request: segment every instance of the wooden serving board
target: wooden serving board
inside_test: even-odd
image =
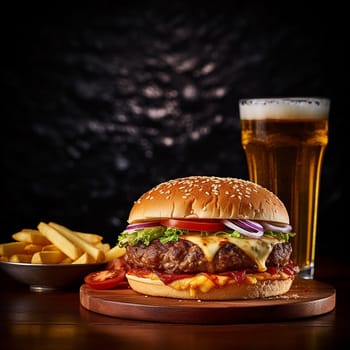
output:
[[[126,285],[118,289],[108,290],[95,290],[86,285],[80,286],[80,302],[83,307],[91,311],[104,315],[121,318],[148,321],[175,323],[214,324],[256,322],[279,321],[317,316],[330,312],[335,308],[336,300],[336,291],[332,286],[313,280],[308,280],[296,278],[288,294],[281,296],[256,300],[214,301],[176,299],[148,296],[136,293]]]

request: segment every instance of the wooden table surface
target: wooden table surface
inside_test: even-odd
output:
[[[106,316],[89,311],[80,305],[79,289],[74,290],[45,293],[31,292],[28,287],[19,284],[0,271],[1,286],[0,291],[0,349],[60,349],[76,349],[80,350],[91,349],[136,349],[140,350],[151,349],[201,349],[217,350],[222,349],[294,349],[341,349],[350,345],[350,264],[345,265],[332,259],[323,258],[317,263],[315,280],[332,285],[336,290],[336,306],[334,310],[323,315],[314,317],[274,322],[267,320],[262,322],[223,324],[181,324],[132,320]]]

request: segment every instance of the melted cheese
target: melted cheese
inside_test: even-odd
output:
[[[225,235],[210,236],[190,235],[191,234],[181,236],[182,239],[185,239],[199,246],[202,250],[207,260],[211,262],[219,249],[226,243],[232,243],[238,247],[257,264],[259,272],[266,271],[266,261],[272,250],[275,244],[280,243],[280,240],[270,236],[263,236],[259,239],[238,238]]]
[[[201,273],[191,277],[177,280],[169,284],[169,286],[177,290],[188,290],[191,296],[196,296],[197,292],[200,291],[204,293],[208,292],[214,288],[219,288],[229,284],[239,284],[233,279],[228,276],[224,276],[216,275],[215,284],[209,274]],[[259,281],[270,280],[286,280],[290,278],[286,273],[280,272],[276,274],[271,274],[266,272],[259,273],[247,274],[244,282],[242,283],[249,285],[256,285]]]

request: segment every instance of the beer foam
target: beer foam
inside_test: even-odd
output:
[[[286,118],[295,119],[316,118],[327,119],[328,117],[330,103],[329,99],[323,98],[258,98],[256,99],[246,99],[240,100],[239,104],[240,118],[243,119],[282,119]]]

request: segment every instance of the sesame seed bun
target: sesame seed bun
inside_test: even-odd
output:
[[[164,182],[154,187],[142,195],[134,204],[131,210],[128,220],[129,224],[166,218],[207,219],[241,219],[262,220],[285,224],[289,224],[289,218],[288,213],[284,205],[277,196],[265,188],[253,182],[235,178],[228,178],[201,176],[192,176],[190,177],[180,178]]]

